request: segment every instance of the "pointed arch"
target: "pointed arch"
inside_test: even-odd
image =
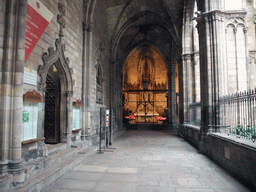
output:
[[[66,58],[64,54],[65,48],[65,44],[63,44],[57,39],[55,43],[56,48],[55,52],[53,47],[48,48],[48,52],[49,53],[45,52],[42,57],[43,61],[43,65],[40,65],[38,71],[39,74],[41,78],[39,84],[39,90],[40,90],[44,91],[46,78],[49,68],[55,63],[58,70],[62,71],[61,72],[62,77],[61,77],[65,85],[65,86],[64,90],[67,91],[73,92],[73,86],[72,73],[72,69],[69,68],[69,58]]]
[[[60,95],[60,104],[59,109],[60,113],[59,118],[60,116],[60,123],[59,127],[60,135],[60,142],[64,142],[67,141],[69,147],[71,141],[70,139],[70,135],[72,131],[72,114],[69,113],[72,111],[72,104],[71,99],[73,95],[73,87],[72,70],[69,66],[69,59],[65,57],[64,50],[65,52],[65,44],[62,44],[58,38],[55,43],[56,49],[52,47],[49,48],[47,53],[44,53],[42,57],[43,65],[40,65],[38,71],[40,77],[39,86],[38,85],[40,91],[45,92],[46,90],[46,86],[47,76],[50,68],[54,65],[58,72],[60,84],[60,89],[59,87]],[[42,119],[46,119],[44,114],[45,110],[44,108],[43,113]],[[44,100],[45,102],[45,94],[43,94]]]

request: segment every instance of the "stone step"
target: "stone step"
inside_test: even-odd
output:
[[[86,141],[80,141],[72,143],[71,146],[72,148],[76,148],[80,149],[86,147],[86,146],[90,146],[90,142],[89,144],[88,140],[84,140]]]
[[[26,176],[26,180],[28,180],[38,174],[39,174],[49,168],[58,166],[61,162],[69,157],[73,157],[79,150],[83,149],[87,149],[88,143],[87,141],[83,141],[79,142],[75,142],[72,144],[76,146],[69,149],[67,149],[67,145],[65,143],[61,143],[52,145],[47,144],[48,151],[48,155],[47,157],[43,157],[33,160],[28,161],[24,164]]]
[[[57,144],[46,144],[46,146],[48,150],[48,156],[52,154],[57,153],[62,149],[65,150],[63,149],[67,149],[67,144],[65,143],[59,143]]]
[[[47,169],[58,166],[61,162],[68,158],[73,156],[77,153],[77,149],[76,149],[70,148],[72,149],[59,149],[57,153],[57,151],[46,157],[42,157],[34,160],[29,161],[24,164],[26,176],[26,180],[28,180],[36,175],[41,173]]]
[[[59,178],[66,172],[69,171],[75,167],[87,158],[96,151],[96,147],[91,147],[87,148],[83,148],[79,150],[73,149],[71,150],[75,150],[75,154],[69,150],[67,150],[63,151],[60,153],[58,153],[59,157],[60,157],[62,153],[67,153],[67,151],[72,155],[69,156],[64,159],[54,166],[50,167],[41,173],[36,175],[28,180],[25,185],[19,188],[14,189],[11,191],[24,192],[35,192],[40,191],[51,184]],[[57,159],[57,156],[53,157]]]
[[[0,176],[0,191],[9,191],[7,190],[11,187],[10,186],[11,181],[12,183],[13,177],[12,175],[6,175],[4,176]]]
[[[87,147],[87,148],[79,150],[78,153],[79,154],[86,154],[91,153],[91,151],[97,150],[94,148],[96,147]]]

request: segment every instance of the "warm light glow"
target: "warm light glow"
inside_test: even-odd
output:
[[[123,114],[124,118],[132,124],[139,124],[150,123],[160,124],[164,122],[167,118],[167,99],[165,95],[167,94],[168,86],[167,68],[164,60],[161,54],[157,50],[152,47],[147,45],[142,46],[134,49],[128,56],[124,64],[123,71],[123,91],[124,99]]]

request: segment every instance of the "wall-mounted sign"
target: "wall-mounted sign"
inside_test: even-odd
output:
[[[81,107],[83,104],[81,100],[79,98],[77,101],[73,102],[73,104],[74,106]]]
[[[25,67],[24,70],[24,83],[26,84],[35,85],[36,87],[37,83],[37,71],[30,69]]]
[[[23,102],[22,121],[22,141],[25,141],[38,138],[37,137],[38,117],[39,106],[38,103],[41,103],[42,101],[42,97],[40,93],[37,93],[34,89],[33,91],[29,91],[25,94],[23,96]]]
[[[34,89],[33,91],[29,91],[25,94],[23,96],[23,100],[26,102],[38,103],[42,102],[42,97],[40,93],[37,93]]]
[[[74,106],[73,109],[73,130],[82,128],[81,115],[81,108],[79,107]]]
[[[38,104],[36,103],[25,103],[23,104],[22,119],[22,141],[24,141],[37,138],[37,130],[38,124],[37,126],[38,120]]]
[[[77,101],[73,102],[73,130],[79,129],[82,128],[82,115],[81,106],[83,105],[81,100],[79,98]]]
[[[53,17],[54,15],[38,0],[28,0],[27,16],[26,29],[25,51],[25,62],[40,38],[44,32],[49,23]]]

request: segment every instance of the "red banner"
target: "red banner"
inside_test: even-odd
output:
[[[41,37],[49,23],[53,17],[53,15],[40,1],[36,0],[28,0],[27,18],[26,27],[26,31],[25,50],[25,61],[26,61],[29,55],[30,55],[38,41]]]

